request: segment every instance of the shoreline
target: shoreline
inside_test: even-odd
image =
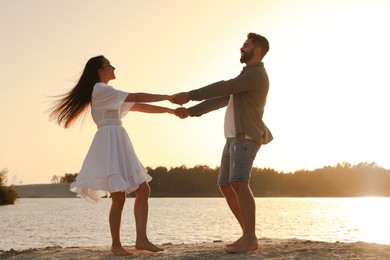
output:
[[[259,246],[258,250],[242,254],[227,254],[224,249],[226,243],[222,242],[187,244],[173,244],[169,243],[161,245],[165,250],[161,252],[155,253],[135,249],[134,246],[124,247],[134,255],[128,256],[114,256],[110,251],[110,247],[68,247],[64,248],[59,246],[53,247],[37,248],[22,250],[12,250],[4,251],[0,250],[0,259],[19,259],[23,260],[32,259],[133,259],[260,259],[364,259],[390,259],[390,245],[384,245],[372,243],[360,242],[349,243],[341,242],[337,242],[333,243],[293,239],[273,239],[263,238],[258,240]]]

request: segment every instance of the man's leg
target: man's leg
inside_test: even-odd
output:
[[[243,221],[240,211],[237,198],[233,189],[230,184],[231,159],[230,155],[232,147],[232,139],[227,139],[222,153],[221,164],[218,179],[218,185],[221,192],[224,196],[230,209],[239,223],[242,229],[244,228]],[[236,246],[240,242],[241,238],[234,242],[225,246]]]
[[[229,248],[227,252],[234,253],[240,253],[255,250],[258,248],[258,243],[255,231],[255,215],[256,213],[254,196],[250,188],[249,183],[253,162],[261,145],[252,140],[239,138],[234,138],[229,149],[230,157],[230,184],[235,194],[243,225],[243,235],[234,245],[234,247]]]
[[[242,230],[244,234],[244,223],[240,209],[236,195],[233,189],[230,184],[228,185],[219,185],[219,188],[221,192],[224,196],[230,209],[236,218],[240,225],[242,229]],[[239,238],[239,239],[232,243],[225,245],[228,246],[236,246],[242,241],[242,237]]]
[[[258,249],[258,243],[257,238],[255,232],[255,216],[256,210],[254,197],[252,192],[248,183],[239,181],[231,182],[231,185],[236,195],[243,222],[243,235],[240,242],[234,247],[229,248],[227,251],[230,253],[241,253]]]

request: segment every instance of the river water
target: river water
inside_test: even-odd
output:
[[[257,220],[256,231],[258,237],[278,239],[295,238],[300,239],[331,242],[353,242],[357,241],[372,242],[382,244],[390,244],[390,198],[367,197],[369,198],[256,198],[256,216]],[[50,246],[60,246],[64,247],[79,246],[110,246],[111,242],[108,220],[108,214],[111,203],[111,199],[103,199],[97,203],[78,198],[47,199],[49,198],[30,199],[24,198],[17,201],[15,205],[0,206],[0,250],[38,248]],[[238,225],[223,198],[151,198],[149,207],[148,236],[153,243],[160,245],[167,243],[179,244],[186,243],[212,242],[217,240],[226,241],[232,241],[240,236],[241,231]],[[122,220],[121,233],[122,243],[126,246],[134,245],[135,239],[135,227],[133,213],[133,198],[127,198]]]

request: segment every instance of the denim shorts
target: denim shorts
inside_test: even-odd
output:
[[[222,155],[221,163],[218,180],[218,185],[227,185],[232,182],[237,181],[247,182],[248,184],[250,178],[253,162],[259,149],[261,145],[255,141],[251,139],[228,138],[224,147]]]

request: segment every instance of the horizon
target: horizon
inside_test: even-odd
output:
[[[361,162],[357,164],[352,164],[348,162],[342,162],[332,165],[325,165],[321,167],[309,170],[310,169],[301,169],[294,171],[289,172],[279,171],[275,169],[268,167],[253,167],[253,170],[269,170],[273,171],[277,174],[281,174],[292,175],[304,172],[312,172],[328,168],[337,168],[340,166],[343,168],[352,168],[362,166],[366,167],[370,167],[374,169],[383,169],[390,172],[390,169],[386,169],[380,165],[376,164],[376,162]],[[166,168],[169,172],[170,170],[184,167],[186,169],[193,169],[199,167],[207,167],[213,170],[219,169],[219,166],[211,167],[207,165],[203,165],[199,164],[192,167],[187,167],[186,165],[182,165],[173,167],[166,167],[161,165],[154,167],[145,166],[145,168],[150,168],[151,170],[155,170],[159,168]],[[16,186],[31,185],[54,184],[65,184],[61,182],[53,183],[52,178],[50,181],[43,183],[33,183],[29,184],[17,183],[13,183],[11,184],[7,183],[7,187],[12,185]],[[60,179],[67,174],[78,174],[78,172],[68,172],[61,174],[54,174]],[[53,175],[51,178],[55,177]],[[362,196],[365,197],[367,196]]]

